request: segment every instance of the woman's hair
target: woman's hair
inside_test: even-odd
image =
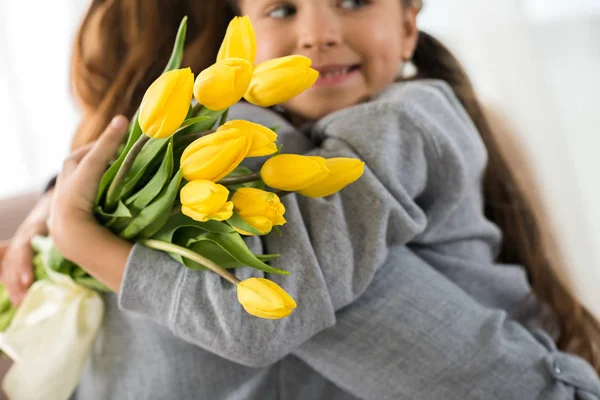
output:
[[[72,144],[76,148],[96,139],[115,114],[123,114],[132,117],[146,89],[161,73],[169,57],[179,23],[184,15],[188,15],[188,30],[183,64],[197,73],[213,63],[228,23],[235,13],[235,0],[143,0],[93,0],[79,30],[74,47],[71,70],[73,91],[83,111],[83,116]],[[548,237],[542,229],[542,218],[533,211],[531,199],[517,180],[505,157],[475,95],[473,87],[460,64],[444,46],[429,34],[421,31],[413,60],[419,72],[415,79],[441,79],[450,85],[475,124],[490,154],[484,181],[485,215],[502,229],[504,239],[497,262],[525,265],[535,296],[553,311],[558,323],[558,348],[578,354],[589,362],[600,372],[600,324],[578,301],[557,276],[558,258],[552,256],[547,245]],[[405,6],[421,6],[421,0],[401,0]]]

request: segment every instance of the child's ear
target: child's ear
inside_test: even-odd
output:
[[[404,24],[403,28],[404,34],[403,59],[402,61],[411,59],[416,48],[418,40],[419,32],[417,25],[417,16],[420,11],[420,7],[410,6],[412,7],[405,7],[403,11],[404,15]]]

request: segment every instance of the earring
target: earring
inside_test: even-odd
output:
[[[412,61],[411,59],[406,59],[408,60],[405,60],[399,65],[397,74],[397,78],[406,80],[407,79],[413,78],[417,75],[418,71],[417,67],[416,66]]]

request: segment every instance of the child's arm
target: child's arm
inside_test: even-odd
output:
[[[402,99],[351,108],[334,119],[326,119],[321,127],[327,135],[321,147],[309,153],[327,156],[357,157],[367,162],[365,173],[358,181],[328,198],[314,199],[293,195],[284,198],[288,224],[283,226],[283,237],[273,234],[262,238],[267,252],[282,254],[272,265],[290,270],[291,276],[268,276],[294,296],[299,306],[290,317],[276,321],[265,321],[246,314],[237,302],[235,288],[211,273],[192,271],[181,266],[165,254],[135,245],[128,261],[119,298],[121,308],[147,316],[168,327],[175,335],[228,359],[250,366],[269,365],[293,351],[316,334],[336,324],[336,312],[359,298],[388,257],[390,248],[410,243],[448,242],[447,238],[427,228],[441,225],[455,213],[467,192],[479,187],[479,175],[470,170],[471,166],[482,169],[485,164],[484,148],[467,117],[462,118],[439,90],[426,87],[410,89]],[[474,237],[468,247],[474,250],[481,248],[491,254],[487,240],[497,240],[497,231],[488,223],[474,227],[474,233],[459,229]],[[429,123],[420,119],[421,113],[444,116],[443,123]],[[247,268],[235,272],[242,278],[260,273]],[[469,237],[461,237],[461,241],[469,242]],[[453,232],[445,232],[454,240]]]
[[[576,356],[558,351],[551,338],[542,331],[528,331],[520,324],[510,319],[504,311],[482,306],[406,246],[390,249],[390,259],[378,272],[364,294],[355,302],[338,313],[336,324],[312,338],[292,353],[337,386],[359,398],[384,400],[413,399],[445,400],[450,399],[474,399],[485,400],[508,399],[600,399],[600,382],[595,372],[588,363]]]

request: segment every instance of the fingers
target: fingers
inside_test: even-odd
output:
[[[0,243],[0,263],[1,263],[3,259],[7,249],[8,249],[9,243],[8,241],[3,241],[1,242]]]
[[[80,163],[81,167],[78,172],[80,175],[76,178],[80,181],[93,182],[99,182],[105,170],[107,165],[114,156],[123,141],[128,126],[128,122],[126,118],[122,116],[116,116],[105,130],[92,148],[83,158]]]
[[[57,179],[57,187],[60,180],[64,180],[68,177],[71,176],[84,156],[92,149],[96,142],[95,141],[85,145],[74,151],[67,157],[63,163],[63,168]]]
[[[9,294],[12,303],[16,306],[21,302],[33,280],[33,251],[29,241],[19,240],[13,240],[4,250],[4,256],[2,259],[2,280]]]

